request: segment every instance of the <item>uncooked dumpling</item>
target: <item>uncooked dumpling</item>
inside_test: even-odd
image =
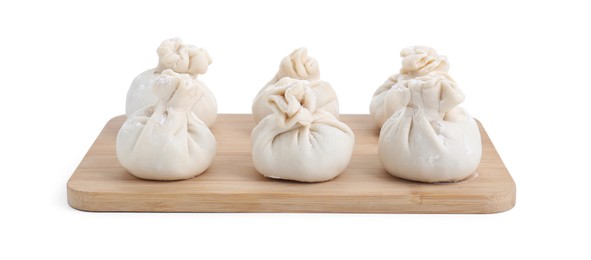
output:
[[[213,126],[217,117],[217,103],[214,95],[204,83],[196,78],[197,76],[206,72],[212,61],[208,53],[205,49],[195,47],[191,45],[183,44],[180,38],[166,40],[156,49],[159,57],[159,62],[157,67],[146,71],[137,76],[132,83],[127,94],[126,109],[126,113],[129,117],[133,113],[148,106],[156,104],[159,99],[154,93],[154,84],[156,79],[163,70],[170,69],[177,73],[187,74],[191,76],[203,93],[197,101],[192,111],[208,126]]]
[[[272,113],[271,109],[266,104],[268,95],[273,92],[274,85],[282,78],[287,77],[302,80],[307,80],[313,82],[320,79],[320,75],[318,63],[314,58],[307,55],[307,48],[300,48],[293,51],[290,55],[283,58],[278,71],[271,81],[269,82],[263,87],[254,100],[252,107],[253,116],[256,123],[260,122],[263,118]],[[311,86],[314,90],[319,98],[328,101],[323,104],[319,104],[319,108],[324,110],[338,117],[339,113],[339,106],[336,94],[332,88],[328,83],[324,83],[321,88],[315,88],[320,85]]]
[[[317,182],[331,180],[345,170],[351,158],[355,139],[352,130],[345,124],[341,122],[332,114],[321,109],[316,109],[319,99],[312,86],[312,82],[285,77],[273,85],[273,92],[269,93],[265,101],[272,113],[264,118],[254,129],[251,135],[252,150],[254,166],[262,175],[272,178],[292,180],[304,182]]]
[[[177,180],[191,178],[202,173],[212,164],[216,151],[216,141],[211,131],[192,111],[203,92],[196,79],[186,74],[178,74],[170,70],[164,70],[154,81],[155,94],[160,100],[155,104],[141,109],[130,115],[119,131],[116,142],[116,152],[120,163],[132,174],[142,179],[159,180]]]
[[[423,46],[413,46],[401,50],[402,64],[400,72],[389,77],[374,93],[370,106],[370,114],[380,128],[384,123],[393,113],[399,109],[400,103],[399,96],[395,93],[401,90],[395,86],[401,80],[424,76],[436,71],[447,72],[449,69],[449,62],[445,56],[438,55],[436,51],[432,48]]]
[[[405,179],[423,182],[452,182],[465,179],[476,171],[482,155],[481,138],[476,121],[463,109],[457,106],[464,100],[464,96],[454,80],[445,72],[438,71],[414,78],[408,79],[399,79],[388,92],[388,100],[386,104],[393,115],[384,123],[380,133],[378,148],[378,155],[381,163],[388,172],[394,176]]]

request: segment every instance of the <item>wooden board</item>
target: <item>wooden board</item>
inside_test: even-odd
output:
[[[515,203],[515,184],[496,151],[488,136],[480,124],[483,146],[483,155],[477,177],[456,184],[426,184],[402,180],[389,175],[381,166],[377,156],[378,130],[368,115],[342,115],[341,119],[352,128],[356,136],[356,142],[352,159],[346,171],[332,181],[311,184],[268,179],[257,173],[251,161],[250,140],[249,136],[254,125],[251,115],[239,115],[221,114],[212,130],[218,142],[218,152],[213,164],[206,172],[195,178],[183,181],[163,182],[141,180],[128,173],[119,163],[115,154],[115,141],[118,130],[125,120],[124,116],[116,117],[109,121],[67,183],[68,201],[73,208],[89,211],[174,212],[345,212],[368,213],[496,213],[511,209]]]

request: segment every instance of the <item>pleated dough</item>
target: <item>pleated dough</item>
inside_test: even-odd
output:
[[[282,78],[286,77],[303,80],[314,81],[319,80],[320,75],[318,63],[313,57],[309,57],[306,48],[300,48],[293,51],[290,55],[283,58],[278,71],[271,81],[270,81],[262,88],[253,101],[252,110],[254,119],[256,123],[260,122],[264,117],[272,113],[271,109],[266,105],[266,101],[269,94],[273,92],[274,84],[278,82]],[[332,88],[328,83],[322,83],[324,84],[315,90],[318,97],[327,101],[326,103],[318,107],[322,109],[338,117],[339,113],[339,106],[336,94]],[[328,96],[332,98],[329,101],[325,96]]]
[[[394,176],[405,179],[423,182],[450,182],[462,180],[474,173],[478,167],[482,154],[481,139],[478,126],[473,118],[463,109],[457,106],[464,100],[464,95],[450,76],[444,72],[432,72],[427,75],[405,80],[399,80],[389,92],[388,102],[392,107],[393,114],[384,124],[381,130],[378,147],[378,155],[381,163],[388,172]]]
[[[195,47],[191,45],[183,44],[181,38],[176,38],[163,41],[157,50],[159,58],[159,63],[157,67],[146,71],[137,76],[132,83],[127,93],[126,108],[126,114],[129,116],[133,113],[148,106],[156,104],[159,99],[154,93],[154,84],[156,79],[163,70],[169,69],[175,71],[173,72],[188,74],[197,82],[203,93],[193,108],[193,113],[203,121],[207,126],[211,126],[215,123],[217,116],[217,102],[215,96],[207,86],[201,81],[197,79],[198,75],[206,73],[209,65],[212,61],[208,53],[205,49]]]
[[[203,94],[203,90],[194,78],[186,74],[178,74],[170,70],[164,70],[154,81],[155,93],[160,99],[156,104],[141,109],[130,115],[119,131],[116,142],[116,152],[119,162],[132,174],[139,178],[154,180],[177,180],[191,178],[202,173],[212,164],[216,151],[216,140],[209,128],[191,111]]]
[[[432,72],[448,72],[449,68],[449,63],[446,57],[438,55],[436,51],[432,48],[424,46],[412,46],[402,50],[400,54],[402,58],[402,66],[400,72],[389,77],[374,93],[370,106],[370,114],[380,128],[384,123],[393,113],[399,109],[400,103],[395,92],[401,91],[395,85],[401,80],[424,76]]]
[[[268,94],[266,101],[273,113],[265,117],[254,129],[251,135],[253,162],[256,169],[263,175],[270,178],[283,179],[305,182],[315,182],[326,181],[334,178],[344,171],[350,160],[355,140],[352,130],[345,124],[337,120],[334,115],[316,107],[319,103],[311,82],[285,77],[272,86],[273,92]]]
[[[440,71],[443,72],[448,72],[449,68],[449,64],[447,57],[439,55],[433,48],[422,46],[413,46],[405,48],[401,51],[402,63],[402,67],[400,71],[400,74],[416,77],[424,76],[432,72]]]

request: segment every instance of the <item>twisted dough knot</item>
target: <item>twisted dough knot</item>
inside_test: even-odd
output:
[[[294,78],[284,77],[275,84],[274,93],[270,94],[267,99],[267,103],[278,119],[278,123],[280,127],[288,128],[298,123],[305,126],[309,126],[315,118],[312,115],[316,109],[317,98],[314,92],[310,86],[311,83],[309,81],[293,79]]]
[[[194,75],[203,74],[207,72],[208,67],[212,62],[211,58],[205,49],[195,47],[195,46],[182,43],[182,39],[178,38],[166,40],[158,47],[157,51],[159,58],[159,63],[156,69],[156,72],[161,72],[167,69],[171,69],[178,73],[185,73]]]
[[[414,76],[423,76],[428,74],[431,72],[439,71],[446,72],[449,70],[449,63],[446,56],[438,55],[436,51],[432,48],[424,46],[414,46],[403,49],[400,54],[402,58],[402,67],[400,71],[401,74],[406,74]]]
[[[306,48],[300,48],[293,51],[290,55],[285,57],[281,62],[279,71],[277,74],[277,79],[285,77],[289,77],[297,79],[308,80],[314,80],[319,79],[320,74],[319,69],[318,62],[313,58],[308,56]]]
[[[445,72],[432,72],[425,76],[418,77],[413,79],[405,80],[401,85],[410,91],[411,104],[417,107],[421,107],[427,113],[432,113],[427,116],[432,119],[437,118],[437,113],[441,119],[444,119],[446,114],[455,108],[464,101],[464,94],[453,79]]]

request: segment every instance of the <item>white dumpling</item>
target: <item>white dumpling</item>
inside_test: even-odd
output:
[[[274,92],[269,94],[266,101],[273,113],[265,117],[253,130],[251,136],[253,163],[258,172],[267,177],[271,178],[292,180],[304,182],[315,182],[326,181],[334,178],[343,172],[349,163],[353,150],[355,139],[353,132],[347,125],[341,122],[333,115],[321,109],[316,109],[317,97],[311,86],[309,81],[293,79],[286,77],[276,83],[273,88]]]
[[[216,141],[214,136],[207,126],[191,111],[203,93],[195,79],[186,74],[178,74],[170,70],[164,70],[155,80],[156,95],[161,99],[155,104],[141,109],[130,115],[119,131],[116,142],[116,151],[117,157],[122,166],[135,176],[143,179],[158,180],[178,180],[192,178],[204,172],[212,164],[216,151]]]
[[[402,58],[402,66],[400,72],[389,77],[374,93],[370,106],[370,114],[380,128],[388,118],[393,115],[394,111],[397,111],[400,105],[396,92],[400,90],[396,88],[396,84],[401,80],[424,76],[437,71],[444,72],[448,72],[449,68],[449,63],[446,57],[439,55],[433,48],[422,46],[412,46],[402,50],[400,54]]]
[[[263,87],[255,98],[252,107],[252,112],[256,123],[260,122],[263,118],[272,113],[271,109],[266,104],[268,94],[274,91],[272,90],[274,84],[283,78],[286,77],[302,80],[314,81],[319,79],[320,75],[318,63],[313,57],[308,56],[306,48],[300,48],[295,50],[288,56],[284,57],[276,74],[271,81],[270,81]],[[336,94],[332,88],[327,82],[319,89],[315,89],[317,96],[328,101],[324,104],[320,104],[318,108],[326,111],[338,117],[339,113],[339,106]],[[322,96],[331,96],[330,100]]]
[[[482,155],[481,138],[476,121],[463,109],[457,106],[465,99],[463,94],[454,81],[446,72],[432,72],[427,75],[411,79],[398,81],[390,91],[391,99],[396,101],[394,114],[384,124],[380,133],[378,148],[378,154],[380,162],[389,173],[397,177],[410,180],[424,182],[451,182],[465,179],[476,171]]]
[[[214,95],[208,87],[201,81],[197,79],[198,75],[206,73],[212,61],[208,53],[205,49],[195,47],[191,45],[183,44],[181,38],[176,38],[163,41],[157,50],[159,58],[159,63],[157,67],[146,71],[137,76],[132,83],[127,93],[126,108],[126,113],[128,116],[137,111],[158,102],[158,98],[154,93],[154,83],[156,79],[163,70],[169,69],[179,73],[188,74],[198,83],[198,87],[202,89],[203,94],[197,102],[192,111],[208,126],[212,126],[215,122],[217,117],[217,102]]]

